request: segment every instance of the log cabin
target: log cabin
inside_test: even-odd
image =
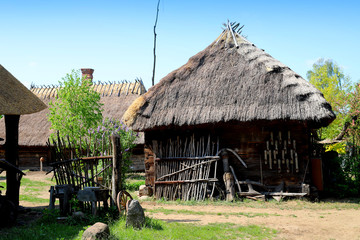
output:
[[[53,161],[50,150],[47,145],[48,139],[52,131],[50,128],[51,124],[48,120],[49,109],[47,108],[34,114],[21,116],[20,120],[19,135],[19,165],[21,169],[39,169],[41,156],[45,159],[44,167],[49,163]],[[123,114],[131,103],[139,96],[146,92],[146,90],[141,80],[137,80],[133,82],[126,81],[109,83],[93,82],[92,86],[93,90],[99,93],[101,97],[100,101],[103,105],[103,117],[120,120]],[[55,100],[59,86],[31,86],[30,91],[48,106],[50,101]],[[143,155],[144,157],[143,149],[144,143],[143,136],[140,132],[137,142],[137,146],[133,150],[132,163],[131,168],[135,171],[144,171]],[[92,80],[94,69],[82,69],[82,76]],[[0,137],[5,135],[4,127],[0,127]],[[0,156],[4,154],[4,147],[0,145]],[[4,121],[0,119],[0,126],[4,126]]]
[[[214,182],[225,185],[224,174],[232,169],[232,175],[239,181],[252,181],[271,187],[283,185],[283,190],[301,192],[303,184],[314,185],[311,176],[321,174],[321,169],[311,169],[315,149],[313,147],[313,131],[329,124],[336,118],[331,106],[324,98],[322,93],[302,77],[236,32],[232,25],[228,24],[220,36],[205,49],[189,59],[187,63],[167,75],[134,102],[124,114],[123,121],[134,130],[144,132],[146,149],[145,154],[146,184],[154,191],[157,198],[196,200],[203,199],[214,192]],[[225,157],[219,153],[222,149],[228,150]],[[197,169],[201,165],[203,169]]]

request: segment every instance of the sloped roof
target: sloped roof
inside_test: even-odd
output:
[[[141,131],[167,126],[197,125],[202,124],[235,121],[244,122],[258,120],[293,120],[310,122],[317,126],[327,126],[335,117],[330,105],[324,98],[320,91],[289,68],[238,34],[229,25],[219,37],[204,50],[189,59],[187,63],[162,79],[145,94],[138,98],[129,108],[124,115],[123,119],[126,124],[136,130]]]
[[[5,115],[18,115],[29,114],[33,113],[38,112],[46,108],[46,105],[32,93],[19,81],[9,72],[0,64],[0,114]]]
[[[134,82],[104,83],[94,83],[92,89],[100,94],[101,98],[100,102],[103,103],[103,117],[106,118],[106,117],[120,120],[126,110],[134,100],[146,91],[142,81],[138,80]],[[51,125],[47,117],[50,112],[48,107],[44,110],[34,114],[22,116],[20,117],[19,132],[19,146],[46,146],[46,143],[51,133],[50,127]],[[37,96],[48,106],[50,101],[56,98],[59,87],[55,86],[43,86],[39,87],[33,86],[29,90]],[[5,132],[4,123],[3,118],[0,121],[0,137],[5,137]],[[137,141],[137,143],[143,143],[143,135],[140,135],[140,137]]]

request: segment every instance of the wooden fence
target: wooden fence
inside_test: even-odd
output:
[[[53,170],[57,185],[71,185],[75,193],[87,187],[99,187],[104,190],[108,190],[114,202],[116,201],[116,195],[122,188],[121,178],[122,158],[120,141],[120,137],[112,135],[110,138],[99,141],[94,141],[93,147],[84,139],[85,147],[75,147],[77,144],[72,143],[69,139],[63,139],[58,136],[57,139],[51,139],[51,148],[53,156],[55,156],[56,161],[50,164],[53,168],[50,172]],[[50,148],[50,139],[48,144]]]
[[[217,180],[216,175],[217,163],[220,157],[215,155],[219,149],[219,142],[213,140],[209,134],[208,138],[203,136],[197,137],[193,136],[183,139],[178,137],[175,139],[169,139],[165,141],[153,141],[152,148],[157,157],[155,160],[155,197],[158,199],[164,198],[168,200],[173,200],[180,199],[185,201],[190,200],[203,200],[207,197],[212,197]]]

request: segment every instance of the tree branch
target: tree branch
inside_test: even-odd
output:
[[[157,7],[156,19],[155,21],[154,28],[153,32],[154,30],[154,45],[153,52],[154,58],[153,67],[152,84],[153,87],[154,85],[155,72],[156,60],[156,38],[157,34],[156,33],[156,29],[158,18],[159,8],[160,0],[158,0]]]

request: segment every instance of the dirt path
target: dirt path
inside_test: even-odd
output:
[[[170,205],[164,205],[152,202],[143,202],[142,205],[145,209],[156,211],[154,212],[147,212],[148,216],[170,222],[195,223],[199,224],[218,223],[231,223],[243,225],[261,225],[278,230],[278,234],[279,238],[288,239],[360,239],[360,211],[351,209],[345,210],[313,210],[309,209],[297,210],[283,210],[270,208],[262,209],[244,207],[224,206],[192,206]],[[184,214],[173,213],[165,214],[163,209],[168,209],[182,212],[189,211],[188,213]],[[201,215],[191,214],[191,212],[202,212]]]
[[[344,209],[340,210],[334,209],[312,209],[290,210],[291,206],[283,210],[273,207],[262,208],[238,206],[190,206],[162,204],[154,202],[145,201],[141,203],[145,210],[147,215],[151,217],[169,222],[176,222],[196,224],[221,223],[231,223],[243,225],[261,225],[278,230],[278,239],[360,239],[360,210],[350,209]],[[51,183],[48,179],[51,177],[43,172],[27,172],[26,178],[31,180],[49,183],[49,186],[45,186],[41,191],[37,192],[37,196],[43,198],[48,199],[49,194],[48,190]],[[26,207],[37,207],[32,203],[23,201],[19,203]],[[21,191],[27,190],[22,187]]]
[[[38,187],[35,195],[37,198],[48,199],[49,199],[50,194],[49,193],[50,186],[54,185],[55,183],[50,181],[50,180],[52,176],[51,174],[46,175],[46,172],[34,171],[30,171],[25,173],[27,174],[22,178],[26,178],[32,181],[36,181],[44,183],[44,186]],[[24,207],[40,207],[38,204],[32,202],[24,201],[20,201],[20,205]],[[20,188],[20,195],[24,193],[29,191],[28,187],[26,185],[22,184]],[[49,205],[44,203],[41,207],[46,207]]]

